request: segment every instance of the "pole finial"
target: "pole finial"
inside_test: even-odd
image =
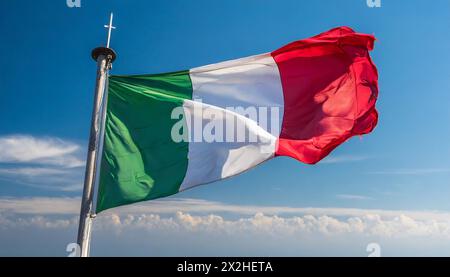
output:
[[[113,13],[111,12],[110,16],[110,20],[108,25],[104,25],[104,27],[108,29],[107,42],[106,47],[109,48],[111,35],[112,29],[116,29],[116,27],[112,25],[113,19]]]

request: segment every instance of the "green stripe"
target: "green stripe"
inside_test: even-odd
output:
[[[177,193],[185,175],[188,163],[188,142],[175,143],[171,138],[171,127],[180,119],[171,119],[171,113],[174,108],[183,105],[183,99],[192,99],[192,86],[188,70],[171,73],[154,75],[114,76],[109,77],[108,103],[106,116],[104,145],[100,173],[100,178],[96,212],[118,206],[162,197]]]

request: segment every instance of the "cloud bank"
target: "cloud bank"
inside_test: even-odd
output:
[[[101,256],[116,255],[161,255],[165,256],[244,255],[269,256],[298,255],[340,255],[362,256],[367,255],[365,248],[368,243],[375,242],[380,243],[386,255],[450,255],[444,246],[450,239],[450,213],[434,211],[410,211],[334,208],[293,207],[273,206],[245,206],[198,199],[169,198],[164,200],[151,201],[109,210],[98,215],[95,220],[93,229],[92,254]],[[75,240],[76,235],[80,198],[59,198],[35,197],[33,198],[0,198],[0,245],[0,255],[66,255],[65,246]]]
[[[249,231],[275,233],[315,232],[328,235],[344,233],[355,233],[380,236],[439,236],[450,237],[450,213],[434,211],[411,211],[341,208],[288,207],[284,206],[258,206],[236,205],[198,199],[171,198],[164,200],[156,200],[109,210],[97,216],[95,221],[98,228],[107,230],[111,228],[118,230],[130,228],[154,229],[175,228],[182,230],[201,231],[228,232]],[[0,225],[5,226],[15,226],[13,222],[27,226],[34,224],[38,227],[55,226],[68,227],[76,221],[80,206],[80,198],[56,198],[36,197],[34,198],[0,198],[0,214],[3,220]],[[48,225],[42,223],[48,220]]]

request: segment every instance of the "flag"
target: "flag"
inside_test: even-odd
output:
[[[97,213],[109,208],[171,195],[183,190],[236,175],[276,156],[289,156],[307,164],[317,163],[339,145],[351,137],[368,133],[376,126],[378,117],[375,105],[378,93],[378,73],[368,53],[373,49],[375,38],[371,35],[357,33],[347,27],[339,27],[310,38],[293,42],[272,52],[171,73],[147,75],[109,76],[108,103],[106,112],[105,131],[96,208]]]

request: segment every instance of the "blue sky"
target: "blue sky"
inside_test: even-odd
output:
[[[245,174],[209,185],[187,191],[167,199],[181,204],[179,210],[163,211],[159,220],[172,219],[186,228],[186,218],[176,212],[198,216],[199,222],[208,221],[208,211],[192,210],[191,201],[203,200],[204,207],[221,206],[210,213],[235,223],[244,218],[255,220],[255,214],[270,206],[268,221],[277,220],[272,214],[283,214],[282,207],[301,208],[310,207],[328,209],[312,212],[313,217],[330,216],[342,223],[342,217],[354,217],[373,222],[363,216],[375,214],[402,232],[395,223],[404,222],[412,233],[437,215],[435,220],[450,228],[450,200],[450,129],[448,104],[450,100],[450,35],[450,2],[446,0],[429,1],[421,0],[382,0],[381,8],[369,8],[364,0],[276,1],[119,1],[81,0],[81,8],[68,8],[65,0],[39,1],[2,1],[0,12],[0,151],[0,220],[6,227],[0,230],[0,244],[9,245],[0,250],[0,255],[65,255],[65,244],[74,239],[76,212],[57,213],[44,206],[33,211],[22,208],[28,205],[56,205],[65,199],[74,208],[81,194],[84,155],[87,142],[96,66],[90,57],[91,49],[105,42],[106,32],[102,25],[107,23],[110,10],[116,14],[111,45],[118,54],[111,74],[157,73],[184,69],[270,51],[292,41],[314,35],[337,26],[349,26],[359,32],[374,34],[377,40],[372,57],[378,68],[380,92],[377,105],[380,116],[379,124],[372,134],[359,138],[354,138],[342,145],[321,163],[311,166],[283,157],[272,160]],[[449,255],[431,234],[414,237],[423,243],[421,247],[413,245],[411,236],[396,240],[375,232],[376,237],[361,232],[361,240],[350,240],[353,231],[328,238],[329,245],[318,240],[301,250],[289,246],[292,241],[288,240],[266,245],[265,229],[252,230],[258,238],[243,246],[238,243],[249,238],[230,234],[233,247],[215,243],[206,229],[178,230],[167,244],[150,242],[149,234],[141,229],[118,232],[124,242],[114,246],[115,236],[94,236],[93,254],[140,255],[203,255],[247,255],[366,255],[365,246],[370,240],[386,241],[384,245],[389,255]],[[21,240],[31,231],[16,222],[21,217],[28,221],[37,235],[59,238],[54,244],[43,249],[38,247],[41,242]],[[123,225],[128,215],[118,209],[117,214],[109,213],[103,220],[118,229],[136,228]],[[212,246],[192,249],[192,245],[180,242],[185,231],[201,245],[213,242]],[[300,210],[293,214],[284,214],[284,224],[295,216],[309,216],[311,212]],[[136,236],[158,251],[140,251]],[[251,207],[255,213],[244,213],[239,209],[227,210],[222,207]],[[161,230],[147,227],[155,237],[164,236]],[[406,215],[415,222],[402,221],[402,215]],[[359,209],[357,214],[347,212],[348,208]],[[312,235],[322,236],[319,227]],[[159,213],[150,209],[144,214]],[[432,213],[424,217],[419,212]],[[299,244],[306,239],[300,235]]]

